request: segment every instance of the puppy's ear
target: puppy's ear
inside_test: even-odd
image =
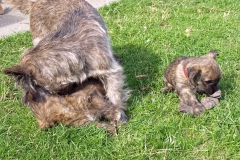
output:
[[[188,67],[187,70],[188,76],[191,83],[192,84],[195,86],[196,86],[198,81],[199,81],[201,76],[201,72],[202,72],[199,65],[193,65],[195,66]]]
[[[213,51],[209,51],[209,53],[205,56],[211,58],[216,59],[216,55],[217,56],[220,54],[218,52],[211,50]]]

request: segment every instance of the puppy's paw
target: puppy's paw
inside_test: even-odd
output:
[[[193,114],[199,115],[205,110],[207,109],[200,103],[199,103],[197,104],[193,107]]]
[[[201,104],[200,103],[193,106],[189,106],[183,103],[180,103],[178,109],[180,112],[190,114],[200,115],[205,109],[203,105]]]
[[[219,105],[219,100],[216,98],[210,97],[206,97],[202,99],[201,102],[204,106],[206,109],[211,109],[218,105]]]
[[[180,103],[178,107],[178,109],[181,113],[194,114],[193,108],[192,107],[187,105],[183,103]]]
[[[215,98],[220,98],[221,96],[221,90],[220,89],[218,90],[214,93],[211,95],[210,96],[210,97]]]
[[[163,88],[159,91],[161,92],[165,94],[166,94],[172,90],[167,87],[164,88]]]

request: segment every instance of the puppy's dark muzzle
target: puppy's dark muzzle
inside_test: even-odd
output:
[[[198,90],[198,93],[203,94],[207,94],[209,96],[215,93],[215,92],[219,90],[219,86],[217,85],[213,85],[215,86],[208,87],[203,90]]]

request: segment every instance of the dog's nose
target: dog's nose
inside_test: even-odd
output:
[[[219,87],[217,83],[216,85],[214,85],[213,89],[213,93],[214,93],[219,90]]]

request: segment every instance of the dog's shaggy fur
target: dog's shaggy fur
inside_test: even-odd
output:
[[[60,96],[58,95],[53,95],[44,89],[40,87],[35,87],[35,90],[28,90],[24,100],[33,112],[37,118],[39,127],[42,128],[48,128],[60,123],[69,126],[74,126],[78,127],[87,123],[88,122],[95,121],[96,125],[108,129],[109,133],[115,135],[116,131],[115,127],[118,123],[122,112],[109,101],[104,98],[106,93],[101,82],[95,79],[89,79],[80,85],[73,88],[66,94]],[[105,121],[109,119],[109,122]]]
[[[206,109],[198,100],[197,97],[197,93],[204,93],[210,95],[214,93],[219,90],[218,83],[221,77],[221,72],[220,68],[215,60],[218,53],[214,51],[210,51],[208,54],[199,58],[195,57],[182,57],[178,58],[172,62],[166,70],[164,74],[164,79],[166,87],[161,90],[162,92],[166,93],[172,90],[175,90],[179,97],[181,102],[179,106],[179,111],[193,114],[199,114]]]
[[[125,77],[123,73],[123,69],[115,59],[111,47],[106,25],[96,9],[91,6],[90,4],[83,0],[4,0],[24,12],[30,14],[30,27],[34,45],[24,52],[18,65],[12,67],[4,70],[4,73],[14,75],[16,79],[17,84],[21,86],[26,92],[31,91],[38,91],[38,86],[50,93],[45,96],[55,95],[64,91],[74,85],[79,85],[90,78],[95,78],[101,81],[106,92],[106,96],[109,101],[121,111],[121,121],[127,121],[126,116],[124,113],[125,108],[125,103],[129,96],[129,89],[124,89],[125,83],[124,84]]]

